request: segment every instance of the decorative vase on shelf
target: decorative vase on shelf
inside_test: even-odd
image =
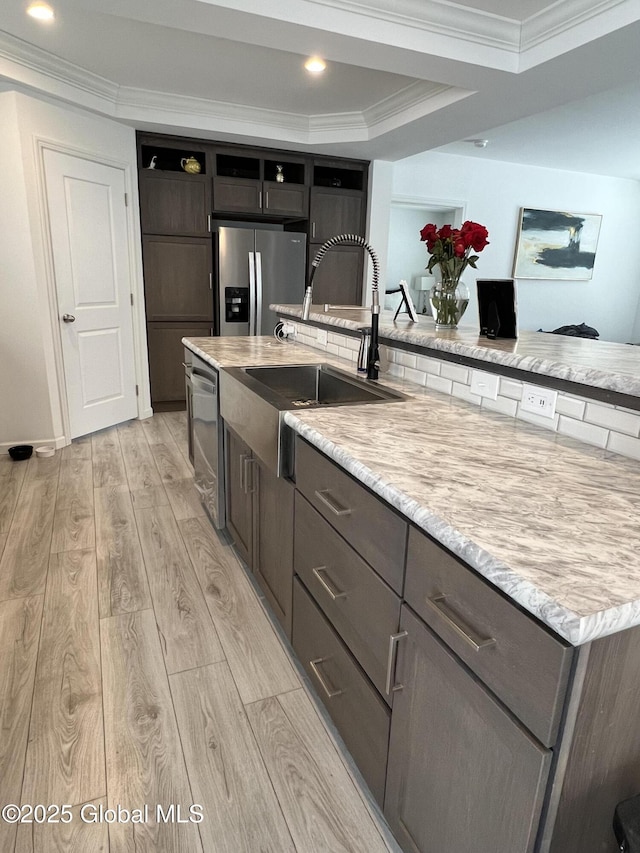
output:
[[[281,165],[276,165],[276,182],[281,183],[283,183],[285,179],[284,176],[283,170],[283,166]]]
[[[456,329],[468,305],[469,299],[469,291],[466,285],[460,281],[437,281],[430,290],[430,302],[433,318],[435,322],[436,330],[445,330]]]

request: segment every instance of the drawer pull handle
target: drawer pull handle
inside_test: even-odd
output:
[[[327,683],[319,668],[320,665],[328,659],[326,658],[319,658],[308,662],[312,670],[328,698],[330,699],[341,695],[344,691],[340,689],[332,689]]]
[[[332,600],[336,600],[347,596],[346,591],[340,591],[328,574],[325,566],[321,566],[311,570],[321,585],[329,595]],[[323,573],[326,577],[326,581],[322,575]]]
[[[400,640],[408,636],[407,630],[394,634],[390,635],[389,648],[387,666],[385,691],[387,696],[392,693],[403,689],[404,685],[400,684],[392,684],[393,680],[398,644]]]
[[[460,624],[459,618],[451,609],[446,602],[446,595],[438,595],[431,598],[426,599],[427,604],[439,614],[444,620],[462,639],[473,647],[475,652],[496,645],[496,639],[491,637],[487,638],[479,637],[474,631],[464,624]]]
[[[255,462],[254,458],[246,455],[243,459],[244,481],[244,488],[245,494],[252,494],[256,492],[255,473],[253,466]],[[251,485],[248,484],[250,480]],[[248,476],[250,471],[250,477]]]
[[[352,511],[350,508],[342,506],[336,499],[332,497],[329,490],[316,490],[315,493],[316,497],[323,503],[337,516],[346,516],[350,515]]]

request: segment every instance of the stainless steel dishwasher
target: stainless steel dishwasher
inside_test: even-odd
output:
[[[193,451],[196,488],[200,494],[203,505],[215,527],[221,529],[225,527],[224,457],[223,448],[223,432],[219,409],[218,382],[218,371],[194,354],[191,374],[193,430]]]

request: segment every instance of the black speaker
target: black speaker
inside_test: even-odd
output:
[[[490,280],[486,279],[477,279],[477,286],[480,330],[480,334],[490,339],[501,338],[517,338],[516,302],[515,285],[513,279]]]

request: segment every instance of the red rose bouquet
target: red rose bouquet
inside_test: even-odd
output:
[[[478,255],[471,252],[481,252],[488,244],[488,231],[483,225],[466,220],[459,230],[445,224],[438,230],[434,224],[426,224],[419,234],[421,239],[425,244],[430,256],[427,269],[430,273],[436,265],[440,267],[441,277],[443,286],[454,289],[466,267],[470,266],[475,269]]]
[[[439,229],[433,224],[427,224],[420,232],[420,238],[425,244],[430,257],[426,269],[430,272],[439,265],[441,280],[431,289],[430,300],[437,329],[455,329],[459,320],[467,306],[469,298],[469,291],[459,280],[467,265],[475,269],[478,255],[474,254],[483,250],[488,243],[488,232],[485,227],[471,221],[467,221],[458,229],[446,224]]]

